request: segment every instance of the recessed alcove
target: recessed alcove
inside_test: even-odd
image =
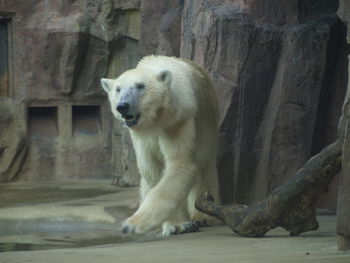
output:
[[[73,108],[72,109],[73,134],[74,135],[96,135],[100,134],[101,130],[101,109],[100,105],[75,105],[71,107]]]
[[[54,137],[58,136],[58,126],[57,122],[58,116],[57,106],[29,106],[28,109],[28,127],[29,133],[31,137]]]

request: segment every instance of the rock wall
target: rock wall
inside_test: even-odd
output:
[[[157,1],[151,0],[149,1],[142,1],[141,9],[142,17],[140,41],[140,52],[143,56],[153,54],[155,54],[180,57],[181,29],[181,24],[183,5],[180,1],[167,0]]]
[[[125,163],[130,161],[135,164],[134,157],[122,158],[124,152],[130,149],[129,145],[114,143],[115,139],[127,140],[124,130],[112,118],[106,97],[100,86],[99,79],[104,76],[115,77],[122,72],[136,65],[139,59],[138,46],[140,31],[140,1],[88,0],[56,0],[52,1],[36,0],[20,0],[18,1],[0,1],[0,17],[8,22],[9,59],[12,65],[9,92],[11,98],[23,106],[25,110],[21,114],[27,126],[28,153],[19,173],[16,177],[17,180],[61,180],[87,178],[94,179],[105,179],[123,174],[126,170],[131,171]],[[134,171],[127,181],[134,184],[138,182],[138,174]],[[7,180],[12,178],[1,176],[1,180]],[[14,131],[7,127],[9,133]]]
[[[347,91],[345,99],[343,106],[343,112],[340,123],[339,128],[339,138],[343,145],[343,153],[342,172],[339,179],[339,192],[338,196],[337,217],[338,248],[341,250],[350,250],[350,219],[349,221],[350,213],[350,166],[349,162],[350,156],[350,87],[349,82],[347,86]],[[338,12],[339,15],[346,25],[348,29],[347,32],[347,42],[350,43],[350,33],[349,29],[350,15],[350,2],[346,0],[342,0],[339,7]],[[350,71],[347,73],[350,74]]]
[[[127,1],[107,0],[57,0],[53,1],[35,0],[0,1],[0,13],[11,18],[13,73],[9,93],[11,98],[24,104],[27,111],[29,152],[17,179],[106,178],[114,177],[114,182],[123,185],[135,185],[139,180],[135,162],[135,157],[127,131],[112,119],[106,97],[101,90],[98,80],[101,76],[115,77],[126,69],[135,66],[140,56],[151,54],[173,55],[189,58],[201,65],[211,76],[219,98],[221,115],[218,160],[222,199],[226,204],[233,201],[250,204],[260,200],[297,171],[309,157],[337,138],[337,127],[347,83],[347,57],[346,28],[337,15],[338,1],[332,0],[223,0],[194,0],[188,1],[150,0],[146,1],[136,0]],[[320,200],[319,207],[335,208],[336,198],[336,181]],[[52,137],[32,135],[31,131],[43,117],[49,125],[43,128]],[[87,124],[87,128],[94,123],[98,126],[94,136],[78,135]],[[42,116],[39,106],[46,107],[47,116]],[[83,110],[83,105],[92,106]]]
[[[314,154],[337,138],[337,127],[346,86],[347,51],[345,37],[345,27],[336,15],[338,5],[337,1],[224,1],[199,0],[185,2],[182,24],[181,56],[192,59],[204,67],[211,75],[219,97],[221,112],[220,140],[218,154],[218,166],[222,191],[223,202],[236,202],[252,204],[262,199],[275,188],[291,176]],[[320,206],[335,207],[335,193],[333,192],[332,204],[321,203]]]
[[[10,99],[0,99],[0,161],[0,182],[4,182],[12,180],[17,177],[24,160],[26,156],[28,149],[28,142],[26,136],[26,124],[24,116],[25,109],[22,105]]]
[[[155,53],[185,57],[193,60],[205,68],[210,75],[216,88],[220,103],[221,117],[218,157],[218,166],[221,185],[222,199],[226,204],[233,201],[251,204],[263,198],[276,187],[292,176],[308,159],[337,138],[337,128],[347,84],[347,46],[345,38],[346,28],[337,16],[338,1],[329,0],[285,1],[196,0],[190,1],[177,1],[178,7],[171,1],[154,1],[143,1],[141,7],[142,19],[141,42],[141,54]],[[336,179],[319,201],[318,207],[336,209],[337,183]],[[182,21],[177,19],[182,11]]]

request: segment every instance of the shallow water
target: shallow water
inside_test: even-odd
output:
[[[0,252],[38,250],[68,248],[75,248],[120,243],[133,241],[136,237],[123,235],[119,229],[122,221],[133,213],[137,203],[137,189],[124,189],[109,185],[109,182],[99,181],[85,182],[35,182],[0,184]]]
[[[15,222],[0,222],[0,252],[17,251],[39,250],[63,248],[74,248],[119,243],[134,241],[130,236],[122,235],[119,230],[118,227],[112,224],[98,223],[74,222],[40,222],[40,220],[36,220],[35,222],[23,222],[19,223]]]
[[[37,187],[32,187],[29,183],[27,187],[24,183],[24,187],[18,187],[14,188],[11,184],[8,185],[4,184],[0,184],[0,208],[3,207],[24,205],[57,202],[67,201],[72,200],[86,198],[91,198],[103,195],[104,194],[115,193],[117,190],[109,189],[79,189],[63,187],[54,185],[46,184],[48,185]]]

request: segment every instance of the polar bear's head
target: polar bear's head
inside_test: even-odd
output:
[[[122,121],[128,128],[142,127],[154,125],[169,99],[169,94],[172,77],[171,71],[166,70],[160,71],[156,71],[149,69],[136,68],[125,72],[116,79],[111,79],[101,78],[101,84],[103,88],[107,93],[110,101],[112,112],[116,118]]]

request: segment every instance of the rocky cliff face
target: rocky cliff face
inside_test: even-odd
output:
[[[25,118],[25,109],[23,105],[10,99],[0,99],[0,172],[0,182],[5,181],[11,181],[17,176],[20,171],[26,156],[28,149],[27,134]]]
[[[223,1],[207,0],[185,1],[182,10],[181,33],[179,29],[179,23],[175,15],[164,31],[161,22],[169,21],[170,14],[175,14],[175,8],[169,1],[164,0],[158,9],[152,8],[160,1],[148,1],[141,12],[154,13],[151,17],[144,17],[143,27],[152,28],[148,35],[152,36],[148,42],[141,42],[143,54],[155,53],[176,55],[178,51],[165,43],[174,43],[180,48],[180,56],[192,59],[206,69],[212,79],[219,98],[221,114],[220,137],[218,153],[218,168],[221,182],[222,198],[225,203],[234,201],[251,204],[261,199],[296,172],[311,156],[336,139],[338,123],[347,82],[347,46],[345,38],[345,27],[336,14],[339,2],[330,0],[316,1],[245,1],[229,0]],[[319,206],[331,208],[336,207],[336,180],[320,200]],[[176,42],[181,37],[181,43]]]
[[[113,77],[130,68],[135,66],[139,58],[138,51],[138,44],[140,33],[140,1],[101,1],[79,0],[70,1],[64,0],[46,1],[40,0],[24,1],[0,1],[0,16],[7,24],[10,68],[11,78],[8,92],[13,100],[24,105],[23,118],[28,126],[27,141],[29,150],[20,172],[16,176],[16,180],[53,180],[87,178],[102,179],[118,174],[126,174],[126,183],[133,184],[138,183],[138,175],[135,169],[127,168],[126,162],[135,162],[134,157],[128,154],[130,147],[126,133],[111,117],[108,101],[100,86],[99,79],[104,76]],[[0,180],[10,179],[2,176]],[[124,160],[120,157],[124,155]]]
[[[221,108],[221,120],[218,165],[224,202],[234,201],[251,204],[261,199],[296,172],[306,160],[336,138],[336,132],[347,81],[346,73],[347,63],[346,56],[345,27],[336,15],[337,5],[336,1],[223,1],[203,1],[186,1],[183,17],[183,27],[181,47],[181,56],[193,59],[209,72],[217,89]]]
[[[150,54],[174,55],[192,59],[204,68],[211,76],[219,98],[221,115],[218,162],[223,202],[233,201],[251,204],[263,198],[273,189],[295,173],[310,157],[335,139],[337,135],[337,127],[347,83],[347,48],[345,26],[337,16],[338,1],[330,0],[248,0],[199,0],[187,1],[153,0],[145,1],[81,0],[69,1],[63,0],[51,1],[33,0],[0,2],[0,11],[5,11],[12,16],[14,75],[11,95],[14,99],[30,105],[56,103],[62,116],[61,122],[62,130],[68,130],[62,141],[48,144],[61,145],[52,147],[67,150],[59,152],[61,163],[57,167],[64,166],[63,173],[70,177],[84,167],[86,174],[95,173],[97,178],[114,174],[124,175],[117,179],[125,184],[135,184],[138,179],[135,163],[135,158],[130,146],[130,140],[123,129],[111,120],[104,94],[100,90],[98,79],[102,76],[114,77],[136,64],[139,56]],[[71,107],[78,104],[100,105],[104,127],[99,140],[92,137],[85,141],[70,138],[72,127],[63,123],[70,123]],[[320,205],[335,208],[336,196],[334,183]],[[57,152],[53,150],[44,155],[54,157],[41,163],[56,163]],[[42,168],[26,171],[26,178],[31,178],[36,171],[49,169],[46,165]],[[100,157],[98,164],[91,161],[96,149]],[[73,173],[71,167],[74,162],[83,164]],[[40,156],[41,149],[28,156]],[[78,160],[74,155],[81,152]],[[34,150],[38,144],[29,148]],[[37,160],[31,166],[36,167]],[[88,145],[94,145],[92,150]]]
[[[350,119],[350,87],[349,82],[347,86],[347,91],[345,99],[343,106],[343,111],[339,127],[339,139],[343,146],[343,151],[342,172],[340,175],[338,187],[339,189],[338,199],[337,214],[337,223],[338,245],[339,250],[350,250],[350,219],[349,221],[350,213],[350,167],[349,163],[350,153],[350,127],[349,123]],[[350,15],[350,1],[341,0],[340,5],[338,10],[338,14],[348,28],[346,36],[348,44],[350,33],[349,29]]]

